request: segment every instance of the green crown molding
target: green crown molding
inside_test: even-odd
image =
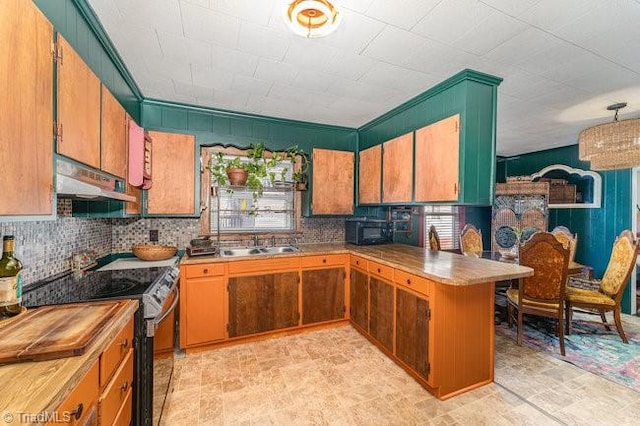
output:
[[[418,104],[464,81],[473,81],[494,86],[498,86],[503,80],[502,78],[483,73],[469,69],[465,69],[413,98],[356,129],[360,132],[365,131],[374,126],[389,119],[394,116],[405,111]]]
[[[191,111],[208,113],[219,117],[240,118],[246,118],[273,123],[278,123],[288,125],[295,125],[306,128],[324,130],[329,129],[356,132],[356,128],[317,123],[274,117],[218,109],[171,101],[162,100],[150,98],[144,98],[141,103],[141,107],[145,105],[172,108],[178,108]]]
[[[113,62],[116,68],[127,84],[138,101],[144,100],[142,92],[130,73],[127,68],[124,62],[118,53],[95,13],[86,0],[72,0],[75,5],[104,49]]]

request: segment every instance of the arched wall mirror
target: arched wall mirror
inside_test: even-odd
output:
[[[555,164],[546,167],[531,176],[534,181],[550,181],[550,192],[548,208],[601,208],[602,179],[599,173],[591,171],[574,168],[560,164]]]

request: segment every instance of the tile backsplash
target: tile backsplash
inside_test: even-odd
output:
[[[16,256],[24,263],[23,280],[24,286],[70,269],[72,253],[86,250],[94,250],[99,257],[112,253],[129,252],[132,244],[149,242],[149,231],[156,228],[159,232],[159,243],[177,246],[183,250],[192,238],[198,236],[200,228],[199,220],[190,218],[100,219],[75,218],[70,215],[70,200],[58,200],[58,216],[56,220],[45,221],[0,222],[0,235],[14,235],[16,239]],[[344,241],[344,218],[302,218],[301,223],[302,236],[298,238],[298,243],[333,242]]]

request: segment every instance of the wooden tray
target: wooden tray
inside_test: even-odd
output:
[[[0,332],[0,364],[47,360],[73,356],[82,355],[104,326],[127,301],[115,301],[113,302],[99,302],[49,306],[42,307],[34,310],[30,310],[2,328]]]

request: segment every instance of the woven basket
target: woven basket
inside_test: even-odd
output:
[[[140,244],[132,245],[132,251],[135,256],[140,259],[148,261],[155,261],[168,259],[174,256],[177,251],[177,247],[173,246]]]

